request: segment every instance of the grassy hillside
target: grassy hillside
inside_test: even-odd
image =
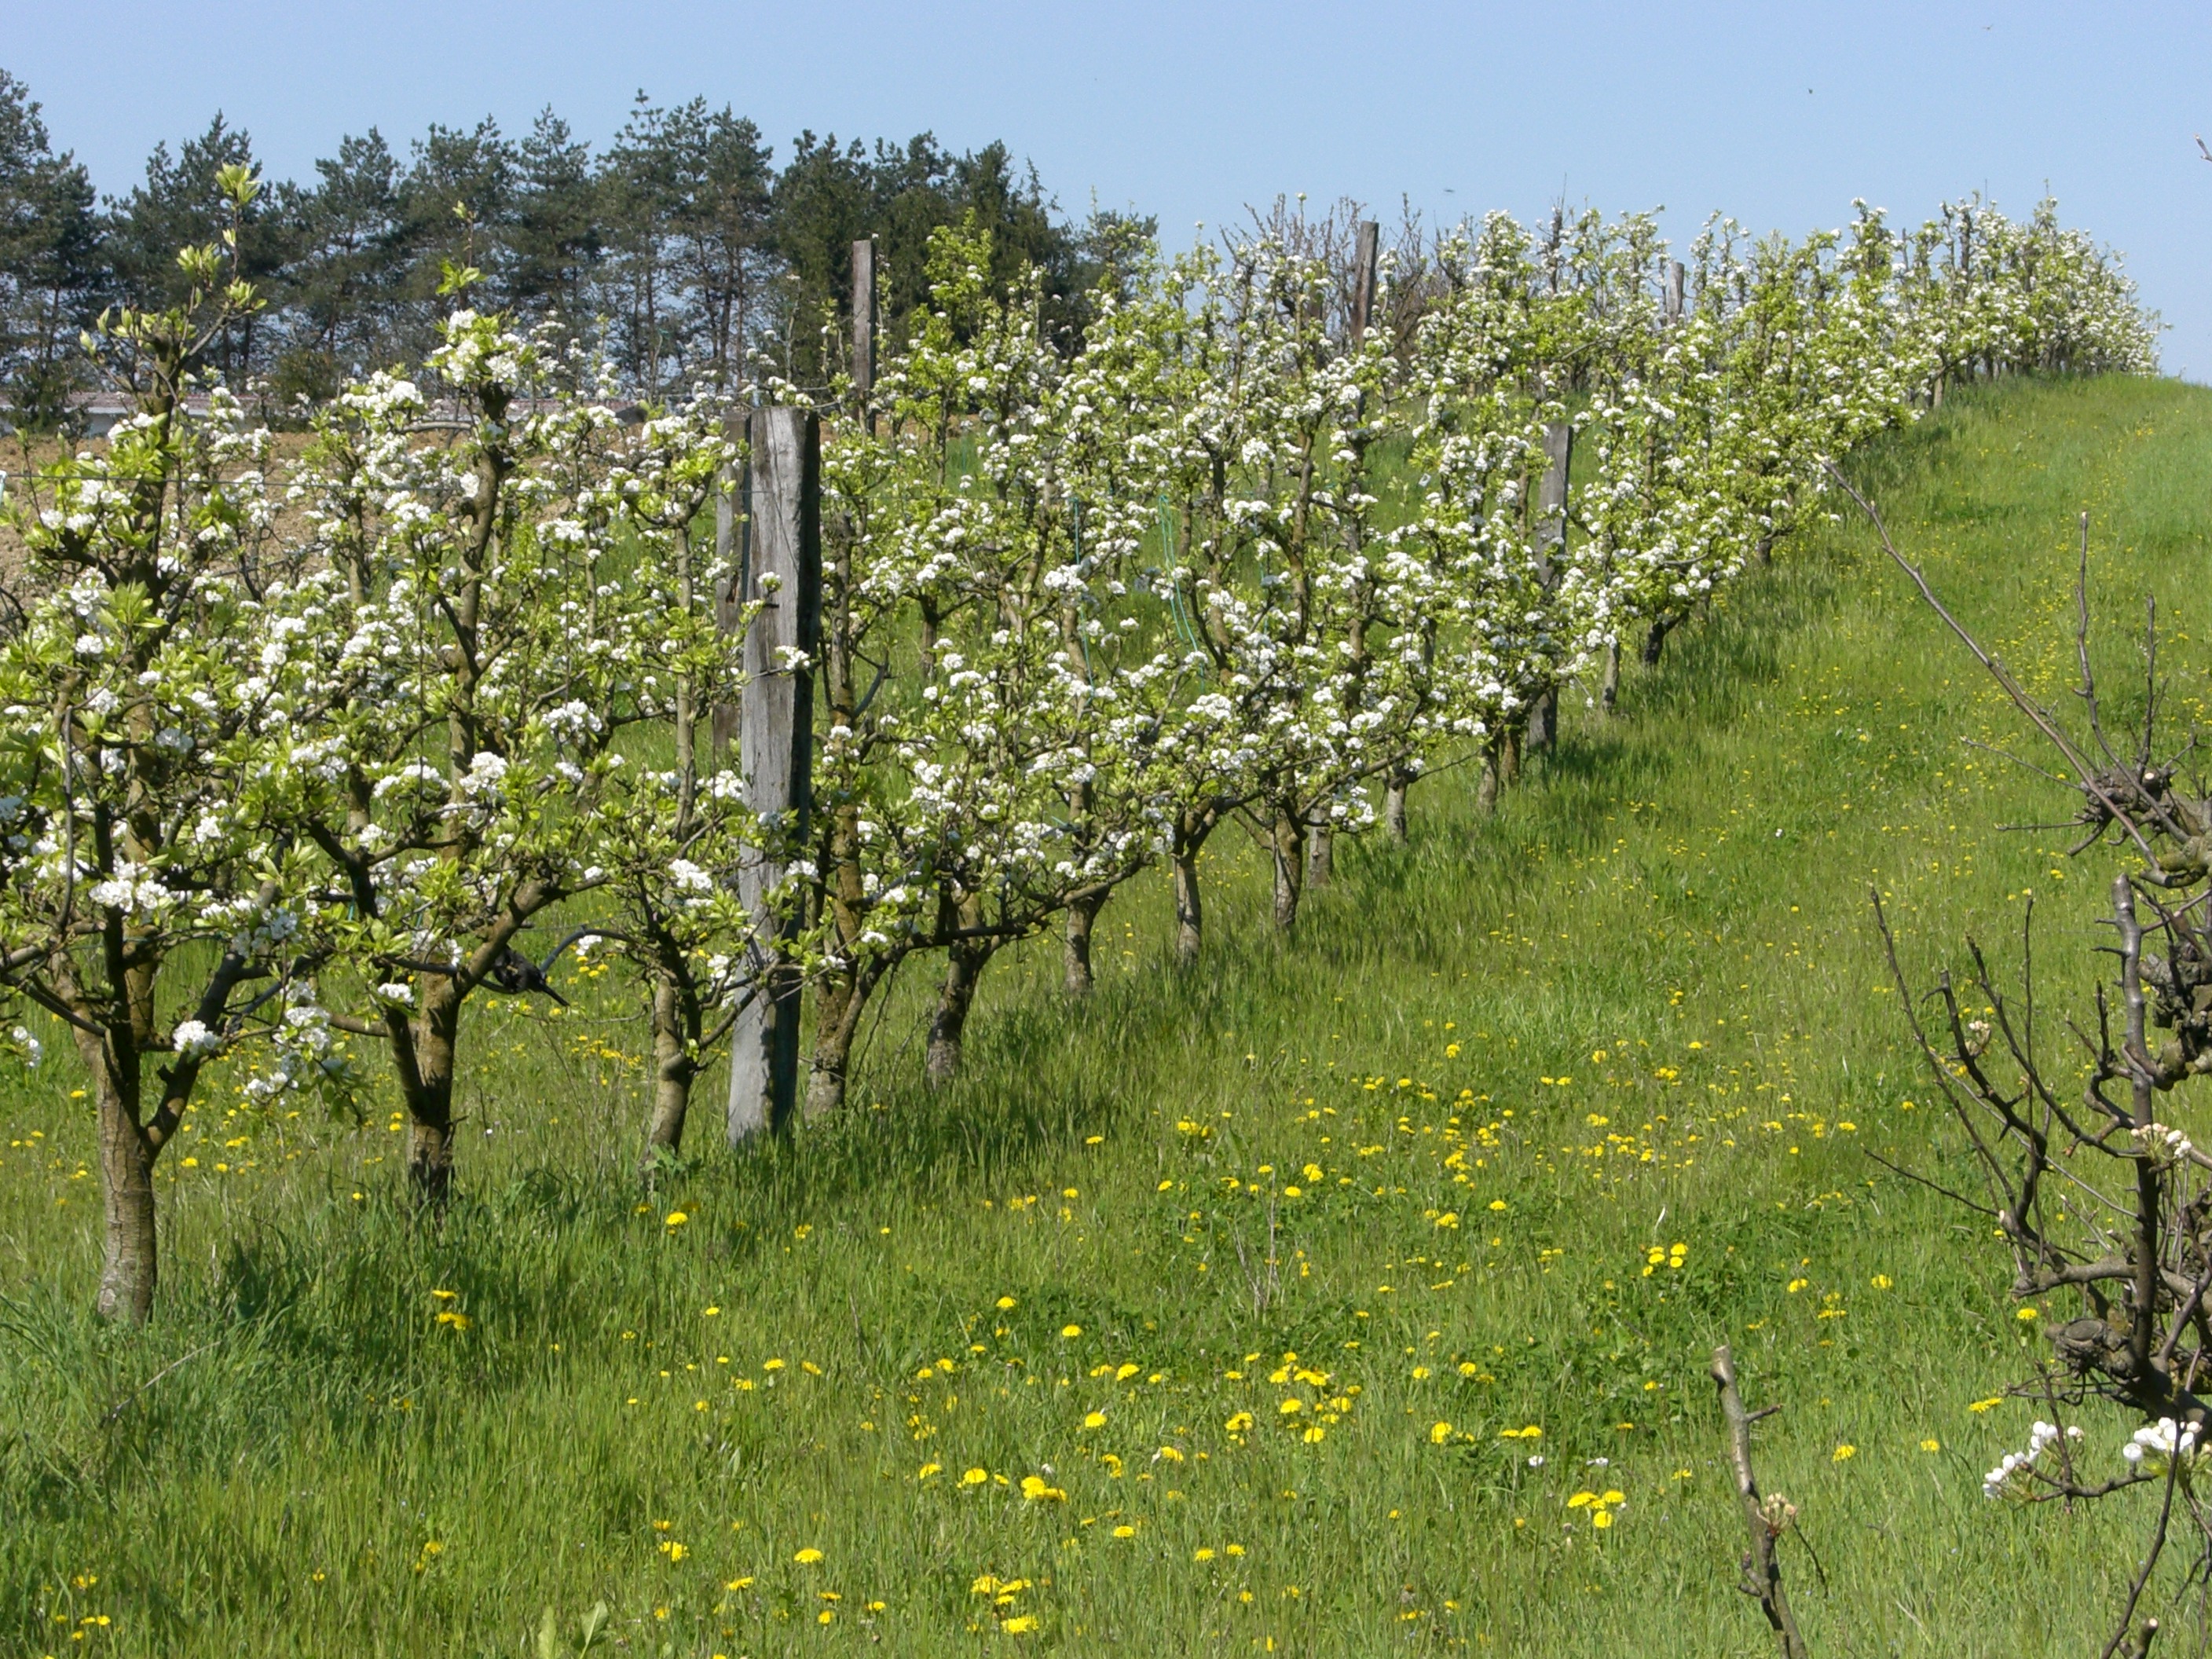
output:
[[[961,1085],[936,1098],[917,1087],[923,984],[902,984],[871,1035],[849,1118],[738,1163],[711,1148],[649,1195],[632,1175],[646,1098],[643,1022],[603,982],[577,984],[575,1014],[510,1004],[476,1031],[459,1204],[439,1229],[404,1213],[395,1123],[257,1115],[227,1079],[163,1164],[165,1279],[155,1324],[137,1334],[89,1320],[99,1222],[89,1124],[64,1054],[0,1103],[0,1652],[145,1654],[534,1653],[547,1608],[562,1654],[604,1601],[595,1645],[661,1655],[963,1651],[1012,1639],[1067,1651],[1717,1655],[1771,1651],[1756,1609],[1732,1589],[1741,1540],[1705,1358],[1732,1341],[1753,1400],[1786,1408],[1758,1431],[1763,1475],[1803,1510],[1784,1562],[1816,1653],[1962,1655],[2094,1651],[2144,1514],[2001,1510],[1979,1496],[1980,1471],[2027,1437],[2025,1404],[1974,1411],[2039,1351],[1983,1226],[1866,1156],[1966,1176],[1905,1047],[1869,918],[1869,884],[1889,895],[1916,967],[1955,959],[1968,929],[2015,953],[2020,896],[2037,894],[2049,1000],[2087,984],[2104,862],[2054,857],[2058,792],[1968,743],[2014,740],[2014,724],[1856,523],[1787,551],[1626,689],[1619,718],[1577,713],[1560,752],[1483,822],[1467,773],[1417,788],[1412,844],[1349,846],[1286,946],[1270,935],[1260,859],[1218,838],[1206,963],[1176,975],[1164,886],[1118,899],[1102,921],[1100,992],[1069,1008],[1048,942],[993,970]],[[1900,540],[2033,687],[2064,696],[2077,512],[2092,514],[2104,659],[2124,678],[2144,591],[2158,594],[2182,707],[2202,717],[2212,503],[2212,393],[2163,382],[2016,386],[1957,404],[1860,464]],[[2091,1417],[2100,1468],[2133,1425]]]

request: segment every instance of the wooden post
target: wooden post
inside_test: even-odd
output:
[[[732,1030],[727,1133],[732,1147],[763,1132],[788,1130],[795,1108],[799,1054],[799,987],[779,941],[785,926],[764,914],[782,884],[788,858],[802,850],[811,808],[811,666],[788,666],[787,653],[817,652],[821,592],[819,422],[813,413],[788,406],[755,410],[749,425],[751,532],[744,599],[759,605],[746,637],[738,738],[748,803],[771,830],[771,846],[747,858],[739,871],[739,897],[754,920],[752,999]]]
[[[1537,502],[1539,516],[1535,537],[1537,574],[1547,594],[1556,591],[1564,573],[1553,556],[1555,550],[1564,558],[1567,531],[1567,509],[1573,429],[1568,422],[1552,422],[1546,425],[1544,442],[1547,465],[1540,483]],[[1556,684],[1545,690],[1530,710],[1528,745],[1532,749],[1547,748],[1555,740],[1559,694]]]
[[[1353,287],[1350,326],[1350,342],[1355,349],[1359,346],[1370,325],[1377,279],[1379,228],[1376,221],[1360,221],[1357,226]]]
[[[1685,267],[1680,260],[1669,261],[1665,288],[1664,307],[1665,320],[1670,325],[1680,322],[1685,313]]]
[[[750,489],[750,469],[741,461],[723,477],[715,498],[715,556],[714,607],[717,627],[723,634],[734,631],[742,611],[750,529],[749,506]],[[710,728],[711,743],[718,761],[738,738],[739,707],[723,697],[712,705]],[[724,430],[743,445],[747,436],[747,417],[738,414],[726,419]]]
[[[858,415],[863,425],[872,427],[872,412],[871,406],[875,374],[875,340],[877,319],[877,294],[873,239],[863,239],[852,243],[852,374]]]
[[[1357,222],[1348,335],[1348,349],[1358,352],[1370,325],[1377,280],[1379,231],[1377,222],[1363,220]],[[1307,825],[1304,859],[1304,885],[1316,889],[1329,886],[1333,879],[1333,830],[1326,816],[1311,819]]]

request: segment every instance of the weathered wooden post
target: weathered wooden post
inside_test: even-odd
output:
[[[1568,422],[1551,422],[1546,425],[1544,441],[1547,466],[1540,483],[1536,506],[1539,514],[1535,539],[1538,578],[1547,594],[1556,591],[1561,580],[1567,531],[1567,508],[1573,428]],[[1527,734],[1529,749],[1548,748],[1556,738],[1559,695],[1556,684],[1547,689],[1531,708]]]
[[[1685,301],[1685,267],[1680,260],[1669,261],[1664,294],[1664,314],[1666,322],[1670,325],[1680,322],[1684,315]]]
[[[796,970],[781,948],[789,921],[767,914],[784,880],[787,858],[803,847],[811,804],[812,657],[817,648],[821,589],[819,422],[813,412],[774,406],[752,411],[749,424],[750,535],[742,601],[757,606],[744,643],[738,739],[748,803],[770,829],[769,846],[746,858],[739,871],[739,897],[753,919],[752,999],[733,1027],[726,1127],[732,1147],[764,1131],[784,1132],[793,1118],[799,1069],[799,990]]]
[[[1370,325],[1378,271],[1379,226],[1376,221],[1360,221],[1357,226],[1350,332],[1352,348],[1358,349]]]
[[[872,398],[874,381],[877,297],[873,240],[863,239],[852,243],[852,374],[858,418],[865,428],[872,429]]]
[[[1358,352],[1370,325],[1378,272],[1379,228],[1377,222],[1366,220],[1357,222],[1348,334],[1349,350]],[[1326,815],[1311,819],[1307,827],[1304,884],[1310,888],[1328,886],[1333,876],[1333,833]],[[1402,805],[1398,817],[1402,823]]]

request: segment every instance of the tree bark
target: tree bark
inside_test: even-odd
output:
[[[679,1152],[688,1111],[690,1091],[698,1070],[693,1056],[681,988],[665,972],[654,980],[652,1012],[654,1057],[653,1103],[644,1161],[647,1174],[661,1156]]]
[[[452,1104],[461,997],[453,979],[445,975],[422,975],[416,979],[423,1005],[404,1045],[394,1044],[410,1121],[406,1175],[416,1206],[441,1212],[449,1200],[453,1150]]]
[[[1104,890],[1072,899],[1067,908],[1064,939],[1064,985],[1068,995],[1085,997],[1094,989],[1095,979],[1091,958],[1093,930],[1097,916],[1108,899],[1109,893]]]
[[[131,1103],[104,1063],[94,1068],[105,1226],[103,1263],[96,1304],[100,1316],[143,1325],[150,1317],[158,1274],[158,1240],[152,1170],[157,1150],[149,1144]]]
[[[1499,748],[1497,770],[1500,784],[1509,786],[1518,781],[1522,769],[1522,734],[1518,729],[1512,729],[1504,734]]]
[[[1407,796],[1415,775],[1403,769],[1394,769],[1389,775],[1386,786],[1383,815],[1386,834],[1392,842],[1402,844],[1407,840]]]
[[[1619,641],[1615,640],[1608,643],[1601,684],[1600,702],[1604,713],[1609,715],[1616,709],[1621,668],[1621,653]]]
[[[1556,739],[1559,696],[1558,687],[1548,687],[1531,705],[1525,745],[1528,750],[1540,751],[1550,748]]]
[[[1329,886],[1333,875],[1333,827],[1325,820],[1316,820],[1307,826],[1304,884],[1311,890]]]
[[[1666,639],[1674,624],[1673,619],[1660,617],[1653,620],[1648,629],[1642,653],[1643,663],[1647,667],[1656,666],[1661,660]]]
[[[991,955],[991,944],[981,940],[957,940],[949,950],[947,967],[929,1035],[925,1066],[926,1083],[933,1090],[948,1085],[957,1075],[961,1063],[965,1026],[982,969]]]
[[[1301,854],[1300,824],[1297,815],[1286,807],[1278,806],[1273,822],[1273,845],[1274,872],[1273,921],[1278,930],[1287,933],[1295,925],[1302,891],[1303,860]]]
[[[1494,738],[1485,750],[1478,787],[1477,808],[1480,814],[1486,817],[1492,815],[1497,811],[1501,786],[1503,743]]]
[[[1203,940],[1203,911],[1197,864],[1207,831],[1194,828],[1188,818],[1179,824],[1171,854],[1174,878],[1174,896],[1177,926],[1176,958],[1179,966],[1187,967],[1195,963],[1201,953]]]

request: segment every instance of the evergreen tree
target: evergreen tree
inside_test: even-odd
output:
[[[177,260],[179,248],[216,244],[234,227],[239,240],[236,265],[239,276],[262,289],[276,289],[292,257],[301,192],[290,185],[263,188],[234,221],[232,203],[217,177],[228,167],[258,173],[249,134],[231,129],[219,111],[202,135],[183,141],[173,158],[166,143],[159,143],[148,161],[145,178],[126,198],[109,200],[103,238],[105,259],[118,299],[142,310],[166,310],[184,303],[192,283]],[[210,366],[236,386],[264,368],[272,319],[265,310],[231,317],[208,356]]]
[[[100,278],[94,191],[84,168],[69,154],[53,155],[40,110],[23,83],[0,70],[0,395],[16,422],[46,427],[59,420],[81,367],[75,349],[77,335],[95,313]]]
[[[336,156],[315,163],[320,183],[300,202],[296,258],[286,271],[278,299],[289,322],[287,346],[276,376],[281,402],[301,394],[318,401],[332,395],[343,379],[388,365],[398,350],[395,334],[405,257],[399,164],[380,132],[373,127],[365,137],[343,137]]]
[[[600,221],[604,194],[594,173],[589,146],[574,137],[568,125],[549,107],[540,112],[515,153],[516,194],[512,223],[504,232],[510,258],[510,289],[514,304],[526,316],[558,315],[580,331],[592,320],[595,283],[602,266],[606,239]]]

